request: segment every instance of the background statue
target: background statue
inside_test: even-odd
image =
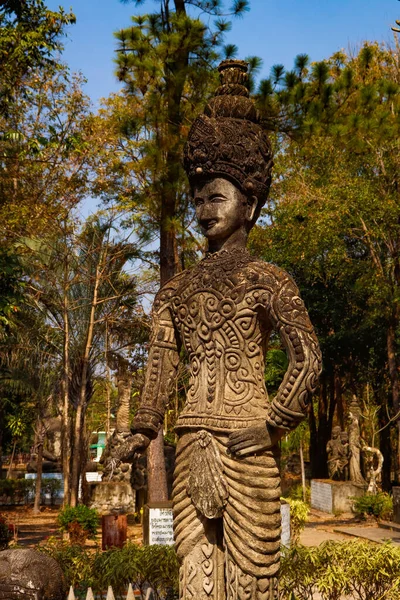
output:
[[[247,238],[267,198],[271,178],[272,156],[270,143],[259,123],[258,115],[246,88],[247,64],[241,61],[224,61],[219,67],[222,84],[200,117],[193,123],[185,150],[184,163],[192,188],[197,220],[208,242],[208,253],[196,266],[175,276],[162,287],[154,301],[152,338],[141,406],[134,420],[133,436],[120,452],[120,458],[125,460],[144,448],[157,436],[174,382],[182,345],[189,360],[190,382],[185,405],[177,421],[178,440],[173,494],[175,542],[180,563],[180,598],[224,600],[271,600],[277,598],[277,577],[280,553],[280,508],[279,439],[304,418],[321,369],[319,346],[303,302],[291,277],[276,266],[255,259],[246,250]],[[288,370],[275,398],[269,402],[264,380],[264,368],[268,339],[273,328],[279,333],[289,358]]]
[[[361,471],[361,441],[359,419],[361,411],[357,400],[354,395],[349,408],[349,436],[350,458],[349,468],[350,472],[350,480],[356,484],[365,485],[366,483]]]
[[[335,479],[339,479],[339,460],[340,456],[339,449],[341,443],[340,439],[341,429],[338,425],[332,428],[332,438],[328,441],[326,449],[328,457],[328,470],[329,478],[333,480]]]

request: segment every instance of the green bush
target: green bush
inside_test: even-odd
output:
[[[35,480],[29,479],[0,479],[0,497],[3,503],[12,505],[21,503],[28,504],[33,499],[35,486]]]
[[[387,492],[381,492],[375,495],[366,493],[362,497],[353,498],[353,511],[359,516],[363,518],[369,515],[374,516],[377,518],[386,519],[390,519],[393,509],[393,503],[392,498]]]
[[[299,500],[303,501],[303,488],[302,484],[298,484],[293,486],[285,493],[285,499],[289,498],[295,500]],[[306,487],[306,503],[310,504],[311,498],[311,488],[308,484]]]
[[[338,600],[342,597],[353,598],[359,600],[400,600],[400,549],[390,544],[379,545],[358,541],[335,542],[329,541],[318,547],[293,546],[290,550],[283,549],[280,577],[281,600],[312,600],[318,592],[324,600]],[[139,546],[130,542],[122,549],[112,549],[105,552],[96,551],[92,552],[78,546],[72,546],[54,538],[49,540],[45,546],[39,546],[39,550],[54,557],[63,569],[68,585],[72,585],[76,592],[83,594],[90,585],[95,593],[100,594],[108,585],[112,585],[117,598],[125,598],[126,590],[129,583],[141,590],[148,584],[154,589],[157,600],[165,597],[167,589],[176,594],[178,587],[178,561],[173,547],[165,546]]]
[[[282,600],[311,600],[318,591],[324,600],[338,600],[343,596],[360,600],[400,600],[400,549],[390,544],[379,545],[357,541],[335,542],[329,541],[318,547],[307,548],[300,546],[296,546],[284,551],[281,563],[280,584]]]
[[[153,588],[157,600],[165,597],[167,591],[178,592],[178,562],[174,548],[169,546],[142,546],[132,543],[128,543],[121,549],[111,549],[105,552],[95,551],[91,552],[80,546],[74,546],[51,537],[46,544],[38,547],[39,550],[51,556],[57,560],[63,570],[68,585],[72,585],[76,593],[83,593],[90,585],[95,593],[100,593],[111,584],[116,597],[125,598],[129,583],[142,591],[149,585]]]
[[[94,553],[79,545],[73,545],[54,537],[49,537],[45,543],[37,547],[38,550],[54,558],[63,570],[68,586],[72,585],[77,593],[86,591],[87,588],[94,585],[93,572]]]
[[[100,521],[98,512],[94,509],[91,509],[85,505],[82,504],[75,507],[66,506],[59,512],[57,520],[61,531],[70,531],[72,526],[78,525],[87,533],[87,537],[95,538]]]
[[[4,515],[0,514],[0,550],[4,550],[8,548],[9,544],[13,537],[13,531],[12,526],[8,523],[7,519]]]
[[[308,519],[309,509],[310,511],[309,505],[301,500],[295,499],[289,497],[284,499],[290,506],[290,519],[291,539],[292,543],[297,544],[299,540],[301,532],[302,532]]]

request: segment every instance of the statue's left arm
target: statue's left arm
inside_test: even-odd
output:
[[[279,334],[288,356],[289,364],[287,371],[276,395],[269,407],[266,419],[266,427],[254,427],[239,431],[231,434],[229,443],[230,451],[240,456],[273,446],[288,431],[295,428],[307,413],[310,397],[316,388],[321,370],[321,355],[319,345],[306,309],[293,280],[288,275],[276,285],[276,289],[271,297],[269,312],[269,317],[274,328]]]

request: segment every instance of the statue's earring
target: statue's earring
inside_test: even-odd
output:
[[[247,198],[247,220],[252,223],[255,214],[258,202],[258,201],[257,197],[253,195],[253,196]]]

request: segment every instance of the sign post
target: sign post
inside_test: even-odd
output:
[[[156,544],[163,545],[174,545],[173,528],[173,523],[172,502],[160,502],[158,503],[150,503],[145,506],[144,510],[143,533],[143,540],[145,544],[152,545]]]

